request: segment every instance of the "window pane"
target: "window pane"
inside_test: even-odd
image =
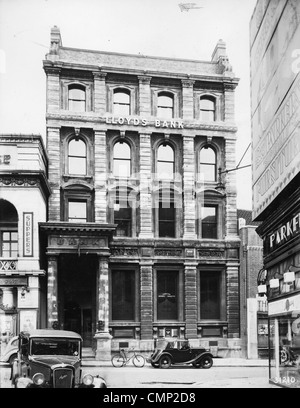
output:
[[[200,272],[200,317],[202,319],[220,319],[221,299],[221,275],[219,272],[211,271],[209,272]]]
[[[84,158],[69,157],[69,174],[84,175],[86,174],[86,159]]]
[[[69,201],[69,211],[68,213],[70,222],[86,222],[87,220],[87,203],[85,202],[81,202]]]
[[[11,240],[14,241],[18,241],[18,233],[16,232],[12,232],[11,235]]]
[[[79,87],[69,87],[69,97],[68,95],[69,103],[69,107],[68,105],[69,110],[82,112],[85,111],[86,107],[86,95],[85,91],[83,87],[77,86]]]
[[[78,139],[79,140],[73,139],[69,142],[69,155],[71,156],[82,157],[86,157],[86,145],[82,140]]]
[[[173,106],[173,98],[169,96],[165,96],[165,95],[163,96],[158,96],[158,107],[167,107],[172,108]]]
[[[128,94],[124,92],[115,92],[114,95],[114,103],[129,104],[130,102],[130,98],[129,94]]]
[[[69,110],[74,111],[80,112],[84,112],[85,110],[85,101],[80,101],[70,100],[69,103]]]
[[[202,207],[201,211],[202,225],[202,238],[206,238],[217,239],[218,235],[217,228],[217,208],[215,207]]]
[[[178,319],[178,272],[162,271],[157,271],[157,316],[158,320],[174,320]]]
[[[75,88],[71,88],[69,91],[69,99],[72,100],[85,101],[85,91],[83,89]]]
[[[115,115],[126,116],[130,115],[130,106],[128,105],[114,104],[114,113]]]
[[[112,320],[135,320],[135,271],[112,271]]]
[[[200,154],[200,162],[202,163],[206,163],[206,164],[210,163],[211,164],[215,164],[216,162],[216,155],[215,151],[211,148],[202,148]]]
[[[214,101],[210,100],[211,99],[202,98],[200,104],[201,109],[205,110],[209,110],[214,111],[215,107],[215,105]]]
[[[167,237],[174,238],[175,236],[175,214],[176,214],[173,202],[160,202],[159,205],[159,211],[158,209],[159,217],[159,237]]]
[[[131,158],[131,154],[130,147],[127,143],[123,143],[119,142],[114,145],[114,158],[119,159],[129,159]]]
[[[204,182],[215,181],[216,181],[216,169],[215,165],[206,164],[202,164],[200,170],[200,174],[203,179]]]
[[[216,181],[216,155],[215,151],[211,148],[202,148],[200,152],[200,174],[202,174],[204,178],[204,181]]]
[[[119,160],[115,159],[114,162],[114,169],[113,173],[115,177],[130,177],[131,171],[130,161],[123,160]]]
[[[9,241],[10,239],[10,232],[3,232],[2,235],[2,239],[5,241]]]
[[[157,112],[157,116],[163,118],[169,119],[173,118],[173,108],[168,108],[158,107]]]
[[[162,145],[158,147],[157,172],[157,176],[161,179],[173,179],[174,175],[174,151],[172,147],[168,145]]]

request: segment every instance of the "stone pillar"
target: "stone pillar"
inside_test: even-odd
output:
[[[138,76],[139,82],[139,115],[142,116],[151,116],[151,96],[150,87],[151,77],[147,76]]]
[[[236,171],[232,171],[226,174],[226,232],[226,239],[239,239],[238,234],[237,211],[237,199],[236,176]],[[226,139],[225,146],[226,151],[225,156],[225,169],[228,170],[236,168],[236,150],[235,152],[236,144],[236,139],[234,138],[232,139]]]
[[[106,131],[95,131],[95,161],[94,159],[95,167],[95,223],[107,223],[107,202],[106,195],[107,173],[107,162],[106,139]]]
[[[183,137],[183,181],[184,203],[184,232],[183,239],[196,239],[196,224],[195,226],[196,216],[195,189],[195,161],[194,144],[194,140],[193,136],[185,135]]]
[[[182,80],[182,95],[183,115],[183,119],[186,120],[192,120],[194,117],[194,105],[193,86],[195,82],[195,81],[190,80],[186,79],[188,80]]]
[[[144,133],[140,135],[140,227],[139,238],[153,238],[153,221],[152,200],[152,196],[151,192],[152,186],[152,179],[151,175],[152,171],[151,150],[151,133]]]
[[[14,306],[14,302],[13,287],[2,287],[2,301],[3,305],[7,308],[11,308]]]
[[[106,112],[106,94],[105,79],[107,74],[102,72],[96,72],[93,72],[94,78],[94,109],[95,113],[99,114],[99,116],[103,116]]]
[[[197,268],[195,263],[191,262],[192,263],[185,263],[185,319],[186,323],[185,332],[186,338],[191,339],[197,339],[197,323],[198,317],[197,294]]]
[[[58,256],[54,255],[48,255],[47,283],[47,317],[48,315],[47,322],[48,328],[52,328],[53,323],[58,320],[58,288],[57,284],[58,268]]]
[[[99,257],[99,266],[97,280],[97,308],[98,324],[97,331],[94,337],[97,341],[96,360],[110,361],[111,357],[111,339],[112,337],[109,332],[109,287],[108,264],[108,259],[104,257]]]
[[[227,281],[226,285],[227,289],[227,309],[228,331],[228,338],[240,338],[240,316],[239,293],[239,264],[232,262],[227,262]]]
[[[225,100],[224,103],[224,121],[227,122],[234,123],[235,119],[235,90],[236,84],[227,84],[229,83],[225,84],[224,85],[225,90],[224,95]]]
[[[141,314],[141,340],[149,340],[153,338],[153,322],[154,318],[153,313],[153,279],[152,262],[141,262],[140,269],[141,295],[141,308],[140,306]]]
[[[61,69],[57,67],[48,66],[48,64],[44,66],[47,77],[47,113],[55,113],[59,111],[60,107],[60,75]]]
[[[257,328],[258,330],[257,323],[257,303],[258,303],[256,298],[248,298],[247,301],[247,358],[250,359],[257,359],[258,357],[258,335]]]
[[[52,192],[49,198],[49,221],[60,221],[60,163],[60,127],[47,127],[47,151],[49,159],[48,172],[48,176]]]

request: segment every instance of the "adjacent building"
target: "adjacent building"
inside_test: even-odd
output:
[[[41,241],[46,255],[44,267],[47,272],[47,315],[44,322],[46,326],[75,330],[83,336],[85,346],[96,349],[96,358],[110,358],[110,349],[118,349],[121,342],[142,350],[151,350],[156,339],[163,337],[188,338],[193,343],[212,347],[215,353],[225,356],[241,353],[239,294],[239,260],[240,240],[237,229],[236,188],[236,172],[225,172],[236,167],[235,149],[237,132],[234,116],[234,95],[238,81],[228,60],[225,43],[220,39],[210,61],[186,60],[79,49],[63,47],[59,27],[51,29],[51,47],[43,63],[47,79],[47,151],[49,158],[49,181],[52,193],[49,200],[48,221],[40,224]]]
[[[251,46],[252,129],[253,161],[253,209],[254,219],[262,222],[257,230],[264,242],[264,268],[258,275],[258,287],[261,294],[266,293],[268,300],[270,365],[270,380],[282,385],[299,388],[299,361],[293,360],[292,353],[300,355],[300,217],[300,53],[299,47],[300,33],[300,2],[295,0],[279,1],[259,0],[252,17],[250,30]]]
[[[47,218],[47,204],[50,193],[50,188],[47,178],[47,169],[48,161],[44,145],[40,135],[0,135],[0,327],[1,339],[4,344],[13,336],[23,330],[40,327],[42,316],[46,314],[45,294],[46,271],[40,268],[40,259],[39,222],[45,222]]]

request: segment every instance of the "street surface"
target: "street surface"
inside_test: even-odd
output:
[[[268,367],[213,367],[207,370],[188,367],[172,367],[168,369],[156,369],[147,364],[142,368],[137,368],[130,365],[126,367],[119,368],[109,367],[83,367],[83,373],[88,373],[102,376],[106,381],[109,388],[280,388],[276,386],[268,383]],[[0,388],[12,388],[9,380],[10,374],[10,367],[0,366]]]

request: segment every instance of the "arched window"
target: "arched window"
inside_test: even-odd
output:
[[[123,90],[119,89],[114,91],[113,96],[113,113],[119,115],[130,115],[130,92],[126,90]]]
[[[200,150],[200,173],[204,178],[204,182],[207,182],[216,181],[217,173],[217,169],[216,154],[214,150],[210,147],[206,146]]]
[[[210,96],[202,96],[200,99],[200,120],[206,122],[214,121],[216,120],[215,111],[215,107],[216,103],[215,102],[215,98]]]
[[[113,173],[115,177],[130,177],[131,173],[131,149],[129,145],[125,142],[120,141],[115,144],[113,150]]]
[[[68,173],[75,175],[86,175],[87,171],[87,148],[85,142],[81,139],[72,138],[68,145]]]
[[[86,91],[84,86],[78,85],[70,85],[68,88],[68,109],[72,111],[76,111],[83,112],[86,110]]]
[[[168,144],[162,144],[158,147],[157,156],[157,177],[160,179],[165,179],[170,180],[174,178],[175,166],[175,162],[174,151],[172,147]]]
[[[173,118],[174,116],[174,100],[173,95],[163,92],[162,92],[158,94],[157,101],[157,115],[158,117],[167,118]]]
[[[0,257],[9,258],[18,258],[18,215],[16,210],[14,206],[9,202],[3,199],[0,199]]]

